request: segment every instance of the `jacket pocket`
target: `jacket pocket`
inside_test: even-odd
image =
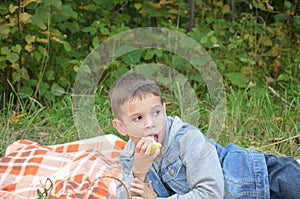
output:
[[[224,176],[225,184],[225,199],[231,199],[236,198],[243,199],[252,199],[256,198],[257,194],[255,186],[255,180],[251,179],[253,178],[236,179],[228,176]]]
[[[177,193],[182,194],[186,193],[190,190],[188,184],[187,185],[186,171],[185,167],[180,159],[181,158],[177,158],[166,167],[162,170],[162,178],[165,183],[174,191]]]

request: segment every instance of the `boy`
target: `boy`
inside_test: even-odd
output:
[[[120,163],[122,167],[122,179],[130,190],[134,199],[177,198],[181,199],[220,198],[288,198],[293,199],[300,198],[300,167],[297,161],[288,157],[279,158],[272,155],[266,155],[253,151],[247,151],[240,147],[233,144],[223,147],[205,137],[196,127],[183,122],[177,117],[166,117],[166,108],[161,98],[160,90],[156,82],[142,75],[129,73],[117,80],[112,87],[109,96],[111,105],[115,118],[112,122],[115,129],[121,134],[130,138],[120,157]],[[126,192],[124,187],[120,186],[117,190],[117,198],[126,198]],[[162,144],[162,149],[150,154],[154,141]]]

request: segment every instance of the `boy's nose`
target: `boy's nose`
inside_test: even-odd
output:
[[[154,127],[154,123],[151,117],[149,116],[147,116],[145,122],[145,128],[148,128],[146,129]]]

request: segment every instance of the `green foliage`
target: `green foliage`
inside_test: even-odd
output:
[[[116,9],[123,1],[116,1],[112,4],[104,4],[97,1],[88,1],[86,5],[80,2],[53,0],[49,1],[43,0],[28,0],[16,2],[6,1],[0,3],[1,14],[0,23],[3,24],[0,28],[0,67],[1,85],[0,89],[1,95],[1,101],[7,101],[9,92],[14,91],[19,98],[28,98],[32,97],[44,103],[48,103],[69,92],[72,88],[77,70],[81,62],[89,52],[91,50],[112,33],[114,34],[126,29],[124,24],[128,22],[125,16],[120,14]],[[102,12],[98,11],[107,9],[109,10]],[[114,19],[106,16],[114,16]]]
[[[165,27],[186,33],[201,44],[210,53],[230,85],[244,88],[247,82],[244,80],[263,82],[265,76],[287,81],[299,81],[299,46],[300,22],[299,9],[289,1],[271,3],[270,1],[243,1],[237,2],[233,11],[228,3],[221,1],[196,1],[195,17],[195,26],[191,32],[187,32],[190,18],[190,4],[185,1],[157,1],[157,2],[133,0],[129,1],[114,0],[109,2],[90,0],[83,1],[37,0],[5,1],[0,3],[0,62],[0,89],[1,101],[7,101],[11,90],[22,99],[32,97],[44,103],[58,99],[71,91],[76,74],[84,58],[100,43],[109,37],[125,30],[140,27],[156,25],[160,27]],[[193,81],[197,80],[197,74],[185,69],[176,55],[170,57],[168,53],[147,51],[136,52],[126,57],[109,70],[123,71],[131,65],[143,62],[162,62],[182,72],[189,71],[187,75]],[[237,78],[244,78],[239,86]]]
[[[69,4],[62,5],[61,1],[57,0],[49,1],[44,1],[32,0],[30,1],[22,1],[18,4],[11,2],[1,2],[1,8],[2,16],[1,21],[4,25],[0,29],[1,35],[1,59],[1,76],[5,76],[1,80],[4,87],[2,93],[8,93],[13,88],[19,94],[20,98],[24,98],[33,97],[39,100],[54,100],[53,86],[53,82],[57,82],[63,87],[68,87],[75,75],[72,69],[68,66],[69,62],[68,57],[70,57],[70,45],[67,40],[67,35],[60,30],[59,26],[68,20],[77,19],[77,13],[73,11]],[[57,52],[65,52],[60,55]]]

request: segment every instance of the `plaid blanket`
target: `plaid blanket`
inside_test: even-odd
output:
[[[121,172],[121,168],[118,161],[118,157],[126,142],[114,135],[104,135],[95,138],[63,144],[51,146],[43,146],[35,142],[27,140],[18,140],[7,148],[5,156],[0,159],[0,198],[14,198],[18,199],[39,198],[87,198],[91,199],[96,198],[115,198],[115,187],[120,183]]]

